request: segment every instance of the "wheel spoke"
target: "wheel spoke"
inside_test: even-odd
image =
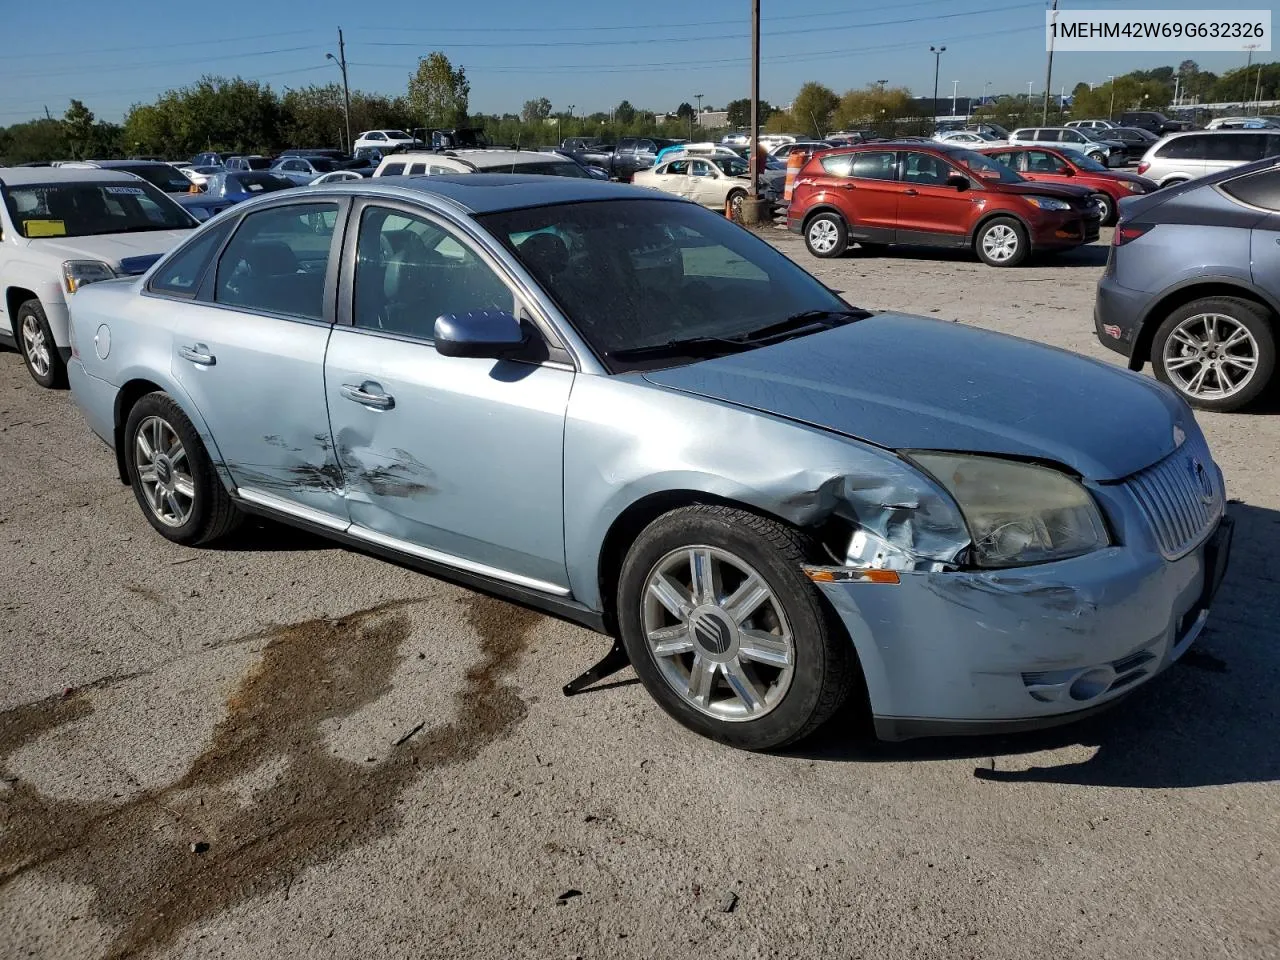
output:
[[[154,466],[139,467],[138,478],[141,483],[155,483],[158,478],[157,473]]]
[[[711,551],[705,548],[694,548],[689,554],[693,604],[713,603],[717,601],[717,577]]]
[[[754,714],[764,706],[764,699],[758,690],[748,668],[738,660],[734,658],[723,665],[726,681],[730,687],[746,707],[748,713]]]
[[[684,589],[673,581],[665,574],[660,573],[653,577],[649,587],[649,592],[656,599],[674,616],[683,621],[687,621],[693,605],[692,601]]]
[[[1255,357],[1235,356],[1222,356],[1222,364],[1229,364],[1251,372],[1256,367],[1257,361]]]
[[[1226,340],[1222,342],[1221,347],[1225,350],[1250,339],[1250,333],[1243,327],[1237,327],[1236,331],[1229,336]]]
[[[136,442],[139,451],[144,459],[148,462],[152,461],[154,457],[154,450],[144,431],[140,430],[137,435]]]
[[[682,623],[650,631],[646,636],[655,656],[662,657],[668,657],[691,652],[693,648],[693,644],[687,624]]]
[[[1189,392],[1196,393],[1202,389],[1204,381],[1211,367],[1208,363],[1203,363],[1199,371],[1193,379],[1188,383],[1187,388]]]
[[[1204,342],[1193,337],[1185,330],[1180,328],[1174,332],[1173,339],[1194,350],[1199,350],[1204,346]]]
[[[689,673],[688,696],[701,706],[706,707],[709,703],[717,664],[699,655],[695,655],[694,661]]]
[[[174,476],[173,485],[175,492],[189,500],[193,500],[195,496],[193,480],[189,477],[182,475]]]
[[[791,648],[789,638],[781,637],[761,631],[745,629],[740,631],[739,656],[757,662],[776,667],[785,667],[791,664]]]
[[[165,495],[165,500],[172,514],[175,519],[182,517],[183,513],[175,492],[170,492]]]
[[[1172,371],[1184,368],[1190,365],[1196,364],[1201,362],[1200,358],[1195,356],[1188,357],[1178,357],[1171,359],[1165,361],[1166,370]]]
[[[760,578],[753,574],[746,578],[733,594],[724,601],[722,605],[724,610],[736,624],[740,625],[767,599],[771,596],[771,591]]]

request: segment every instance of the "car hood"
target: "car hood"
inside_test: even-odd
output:
[[[96,260],[108,263],[113,269],[127,273],[144,272],[133,268],[143,258],[151,258],[150,263],[170,250],[189,235],[190,230],[172,230],[79,237],[72,237],[41,241],[40,250],[68,260]]]
[[[1058,182],[1040,181],[1028,181],[1021,183],[1000,183],[994,188],[1003,193],[1026,195],[1058,197],[1065,199],[1079,199],[1092,196],[1093,191],[1083,186]],[[989,188],[992,183],[988,182]]]
[[[918,449],[967,451],[1057,462],[1096,482],[1122,479],[1158,461],[1175,449],[1175,424],[1190,434],[1196,429],[1186,404],[1154,381],[1075,354],[1001,334],[937,320],[896,314],[881,314],[828,331],[754,350],[644,374],[651,383],[802,422],[895,450]]]

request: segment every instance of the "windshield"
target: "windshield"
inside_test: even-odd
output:
[[[695,337],[736,337],[805,311],[846,311],[849,307],[775,248],[720,216],[689,203],[640,199],[559,204],[484,215],[477,218],[518,258],[560,306],[573,325],[611,371],[686,363],[695,355],[674,353],[654,358],[627,360],[615,356],[620,352]]]
[[[401,140],[409,140],[414,139],[407,133],[400,130],[387,130],[382,132],[390,139]]]
[[[226,189],[230,192],[269,192],[294,187],[295,185],[291,180],[272,173],[255,173],[228,174]]]
[[[237,163],[251,170],[265,170],[271,167],[272,161],[266,157],[253,157],[239,157]]]
[[[1073,165],[1083,170],[1094,172],[1109,172],[1107,166],[1090,157],[1075,151],[1065,152]]]
[[[949,159],[967,169],[983,180],[993,180],[1005,183],[1016,183],[1023,182],[1023,178],[1009,167],[981,154],[968,150],[957,150],[948,152]]]
[[[140,164],[136,166],[118,166],[113,169],[132,174],[139,177],[167,193],[188,193],[192,185],[190,180],[178,170],[166,164]]]
[[[322,157],[310,157],[308,160],[315,171],[322,172],[330,172],[339,169],[339,164],[333,159]]]
[[[590,178],[590,174],[580,165],[571,161],[551,162],[534,161],[518,163],[504,164],[499,166],[482,168],[481,172],[499,172],[517,174],[524,174],[554,176],[576,178]]]
[[[8,187],[5,198],[11,219],[25,238],[77,237],[145,231],[187,229],[196,226],[196,221],[171,199],[149,183],[137,181],[131,184],[119,182],[109,183],[79,182]]]
[[[725,175],[730,176],[743,176],[749,174],[749,166],[747,161],[743,159],[735,157],[717,157],[713,160]]]

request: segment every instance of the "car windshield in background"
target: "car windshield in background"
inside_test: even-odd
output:
[[[148,183],[137,181],[133,183],[67,183],[8,187],[5,199],[11,217],[24,237],[29,239],[84,236],[192,228],[197,222],[170,198]]]
[[[256,171],[269,169],[272,163],[269,157],[244,157],[239,159],[238,162],[246,166],[251,170]]]
[[[137,176],[167,193],[188,193],[192,185],[190,180],[179,171],[165,164],[161,165],[142,164],[135,167],[131,166],[119,166],[114,169]]]
[[[267,192],[295,187],[292,180],[270,173],[249,172],[234,175],[228,178],[234,193],[236,183],[242,191],[254,193]]]
[[[312,157],[307,158],[314,170],[321,173],[331,172],[341,168],[341,165],[333,159],[322,157]]]
[[[732,341],[787,320],[812,317],[811,327],[822,318],[847,315],[849,307],[773,247],[721,217],[689,203],[640,199],[554,205],[483,215],[477,218],[514,253],[559,305],[582,336],[612,371],[673,365],[704,356],[719,344],[727,352],[748,347]],[[701,340],[683,347],[677,341]]]
[[[949,153],[952,161],[966,168],[983,180],[995,180],[1006,183],[1016,183],[1023,182],[1023,178],[1009,167],[997,162],[982,154],[967,150],[961,150]]]
[[[537,161],[508,164],[499,167],[485,168],[479,172],[498,173],[527,174],[576,178],[590,178],[590,174],[581,166],[571,161],[557,162],[546,162]]]
[[[743,176],[749,174],[749,166],[746,161],[738,158],[720,157],[715,157],[715,163],[725,175],[732,176]]]
[[[388,138],[395,140],[408,140],[412,139],[408,133],[400,130],[386,130],[388,131],[383,131]]]
[[[1074,165],[1084,170],[1095,172],[1109,172],[1109,168],[1104,164],[1089,156],[1076,152],[1072,152],[1069,158]]]

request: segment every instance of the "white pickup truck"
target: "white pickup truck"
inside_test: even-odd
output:
[[[61,387],[66,385],[66,361],[70,355],[67,298],[86,283],[142,273],[198,224],[195,219],[161,191],[134,175],[105,169],[0,168],[0,343],[19,350],[33,379],[43,387]]]

